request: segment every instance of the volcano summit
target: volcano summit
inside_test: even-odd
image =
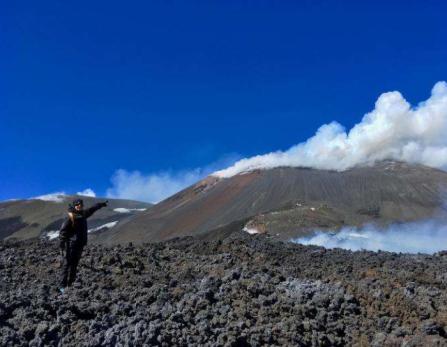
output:
[[[110,232],[100,237],[100,241],[105,243],[159,241],[181,236],[192,235],[214,238],[218,237],[230,223],[239,223],[241,228],[248,224],[282,240],[305,235],[315,228],[332,229],[347,225],[361,225],[372,222],[381,226],[398,221],[402,222],[431,217],[444,210],[443,199],[447,183],[447,172],[421,165],[392,161],[383,161],[371,166],[356,167],[342,172],[336,171],[285,167],[253,171],[226,178],[211,176],[161,202],[150,209],[122,223]]]

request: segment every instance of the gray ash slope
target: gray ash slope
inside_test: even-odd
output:
[[[168,242],[138,246],[124,245],[109,248],[99,245],[88,245],[80,265],[79,282],[64,295],[57,294],[54,287],[57,275],[57,244],[49,241],[0,242],[0,344],[4,346],[83,345],[87,346],[138,345],[183,346],[190,345],[217,346],[281,346],[285,345],[306,346],[447,346],[447,253],[439,253],[432,256],[335,250],[277,242],[263,235],[252,236],[236,231],[223,240],[203,241],[192,238],[175,239]]]
[[[66,217],[68,204],[76,198],[82,198],[87,208],[108,198],[98,198],[83,196],[57,195],[58,201],[49,201],[38,199],[15,200],[0,202],[0,239],[14,238],[22,240],[41,237],[52,231],[58,230]],[[152,204],[137,201],[117,199],[109,199],[109,205],[94,214],[89,220],[89,228],[94,228],[111,222],[118,221],[118,224],[130,219],[142,211],[131,210],[134,209],[146,209],[151,208]],[[124,208],[130,211],[127,213],[120,213],[113,210],[117,208]],[[93,240],[96,235],[92,235]]]
[[[359,167],[341,172],[333,171],[286,167],[267,170],[259,170],[238,175],[225,179],[221,179],[211,176],[163,201],[144,213],[118,227],[101,238],[101,242],[114,243],[133,241],[137,242],[166,240],[174,237],[201,234],[237,221],[251,221],[283,239],[300,236],[316,228],[336,228],[346,225],[361,225],[371,222],[382,224],[415,220],[433,216],[445,208],[444,201],[447,189],[447,172],[423,166],[391,161],[384,161],[370,167]]]

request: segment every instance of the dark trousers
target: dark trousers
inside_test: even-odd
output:
[[[61,287],[65,287],[70,286],[74,282],[76,278],[77,268],[79,261],[81,257],[84,246],[78,242],[68,241],[65,249],[65,253],[63,261],[61,277]]]

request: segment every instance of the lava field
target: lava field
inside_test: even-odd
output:
[[[276,346],[447,346],[447,251],[431,255],[417,255],[367,251],[355,252],[273,241],[264,235],[250,235],[238,232],[223,240],[205,241],[187,237],[156,244],[105,246],[93,244],[87,246],[80,264],[77,283],[63,294],[58,292],[59,260],[57,243],[49,241],[0,241],[0,346],[63,346],[67,345],[104,346]]]

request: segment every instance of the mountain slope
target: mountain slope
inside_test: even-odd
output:
[[[442,196],[447,187],[447,172],[419,165],[412,165],[399,162],[385,161],[370,167],[358,167],[343,172],[287,167],[268,170],[259,170],[222,179],[211,176],[163,201],[144,213],[122,223],[106,235],[100,236],[100,240],[108,243],[132,241],[158,241],[180,236],[202,234],[236,221],[250,221],[255,224],[261,219],[270,220],[269,229],[283,238],[299,235],[317,227],[335,227],[348,224],[358,225],[371,221],[378,223],[388,223],[394,221],[408,221],[431,216],[442,209]],[[275,223],[275,215],[280,217]]]
[[[15,200],[0,202],[0,239],[14,238],[19,239],[27,239],[48,236],[56,236],[58,230],[67,214],[67,206],[74,198],[82,198],[87,208],[95,203],[107,200],[103,198],[95,198],[83,196],[53,195],[48,195],[40,198],[21,200]],[[130,219],[153,205],[147,203],[129,200],[109,199],[109,206],[98,211],[89,219],[89,228],[101,231]]]

